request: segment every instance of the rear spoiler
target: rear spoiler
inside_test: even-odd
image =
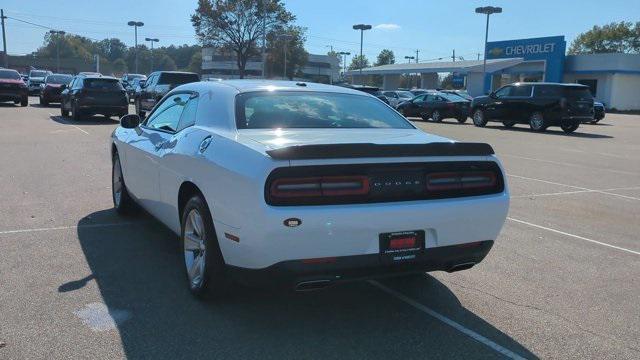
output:
[[[390,157],[444,156],[488,156],[494,154],[494,150],[489,144],[483,143],[441,142],[436,143],[418,144],[377,144],[369,143],[304,145],[299,145],[280,148],[266,151],[269,156],[274,159],[281,160],[322,159],[351,158]]]

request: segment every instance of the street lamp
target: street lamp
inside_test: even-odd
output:
[[[338,55],[342,55],[344,60],[343,61],[343,77],[345,76],[347,69],[347,56],[352,54],[349,52],[344,52],[342,51],[338,53]]]
[[[404,58],[408,60],[408,63],[411,63],[411,60],[413,60],[416,58],[413,56],[405,56]]]
[[[138,73],[138,68],[137,43],[137,28],[140,27],[144,26],[144,22],[130,21],[127,24],[134,27],[135,37],[135,45],[134,49],[135,63],[135,72]]]
[[[352,27],[355,30],[360,30],[361,34],[360,49],[360,54],[359,63],[360,61],[359,71],[361,79],[363,82],[362,77],[363,57],[363,31],[372,29],[372,25],[362,24],[357,24]]]
[[[487,6],[485,7],[479,7],[475,9],[475,13],[482,14],[486,14],[486,19],[485,40],[484,47],[483,70],[483,92],[486,87],[486,68],[487,46],[488,39],[489,19],[490,15],[493,14],[502,13],[502,7],[497,7]]]
[[[283,78],[286,79],[287,77],[287,41],[293,39],[293,36],[288,34],[284,34],[276,36],[278,39],[283,40],[284,57],[283,72]]]
[[[154,64],[153,66],[154,61],[153,52],[153,45],[155,42],[159,42],[159,39],[155,38],[148,38],[148,37],[144,40],[150,42],[151,52],[151,63],[150,72],[153,72]]]
[[[49,33],[53,35],[57,35],[56,44],[56,72],[60,74],[60,61],[59,54],[60,40],[61,42],[60,36],[64,36],[67,32],[60,30],[50,30]]]

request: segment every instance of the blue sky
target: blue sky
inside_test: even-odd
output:
[[[420,49],[420,59],[424,60],[450,56],[454,47],[458,56],[473,59],[482,48],[484,37],[484,17],[474,13],[475,7],[489,5],[504,7],[504,13],[491,17],[490,40],[500,40],[542,36],[565,35],[569,43],[578,34],[597,24],[605,24],[614,21],[640,21],[640,0],[610,0],[606,1],[578,0],[495,1],[369,0],[285,0],[286,5],[297,17],[297,24],[308,28],[307,50],[313,53],[326,53],[330,44],[337,50],[355,53],[359,51],[359,33],[350,28],[354,23],[366,23],[374,25],[375,29],[365,33],[365,54],[371,61],[383,47],[393,50],[398,61]],[[133,30],[125,25],[128,20],[142,20],[146,25],[139,31],[139,38],[159,37],[162,45],[196,43],[189,18],[196,6],[196,0],[107,0],[99,1],[59,0],[5,0],[0,4],[5,10],[5,15],[98,39],[115,36],[129,44],[133,44]],[[7,19],[8,49],[9,54],[24,54],[32,51],[42,44],[43,35],[47,30]]]

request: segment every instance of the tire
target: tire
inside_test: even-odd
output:
[[[137,114],[141,117],[139,118],[144,118],[146,114],[146,112],[141,109],[141,104],[139,100],[137,101],[136,102],[135,109]]]
[[[40,105],[43,106],[49,106],[49,102],[42,98],[40,98]]]
[[[488,121],[484,112],[482,109],[474,109],[472,119],[475,126],[480,127],[485,127]]]
[[[468,117],[462,117],[462,116],[455,119],[459,122],[458,123],[462,124],[467,122]]]
[[[442,122],[443,119],[441,113],[438,111],[440,110],[433,110],[431,114],[431,119],[435,122]]]
[[[561,129],[567,134],[573,133],[574,131],[578,129],[579,125],[579,123],[574,123],[572,124],[561,124]]]
[[[112,198],[115,210],[120,214],[124,215],[132,213],[135,208],[135,203],[128,193],[125,182],[118,153],[116,152],[113,157],[112,164]]]
[[[180,242],[183,253],[185,274],[190,292],[196,297],[214,299],[223,297],[228,290],[229,284],[225,276],[225,264],[219,246],[209,209],[202,196],[198,194],[193,196],[186,204],[182,213]]]
[[[529,122],[530,127],[533,131],[542,132],[546,130],[548,126],[545,121],[542,113],[540,112],[535,112],[530,115]]]
[[[513,127],[517,122],[512,120],[506,120],[502,122],[504,127],[509,128]]]
[[[24,107],[28,106],[28,96],[25,96],[21,98],[20,104],[23,108]]]
[[[81,112],[77,109],[77,105],[73,103],[71,112],[72,118],[75,121],[80,121],[81,119]]]
[[[406,109],[405,108],[401,108],[399,111],[401,115],[405,117],[406,118],[408,118]]]

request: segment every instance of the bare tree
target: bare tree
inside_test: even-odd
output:
[[[244,78],[246,65],[249,58],[258,54],[261,40],[264,32],[268,33],[276,27],[284,27],[295,20],[295,16],[287,10],[281,0],[199,0],[197,9],[191,18],[196,34],[203,46],[212,46],[225,51],[230,51],[236,54],[236,61],[239,71],[240,78]]]

